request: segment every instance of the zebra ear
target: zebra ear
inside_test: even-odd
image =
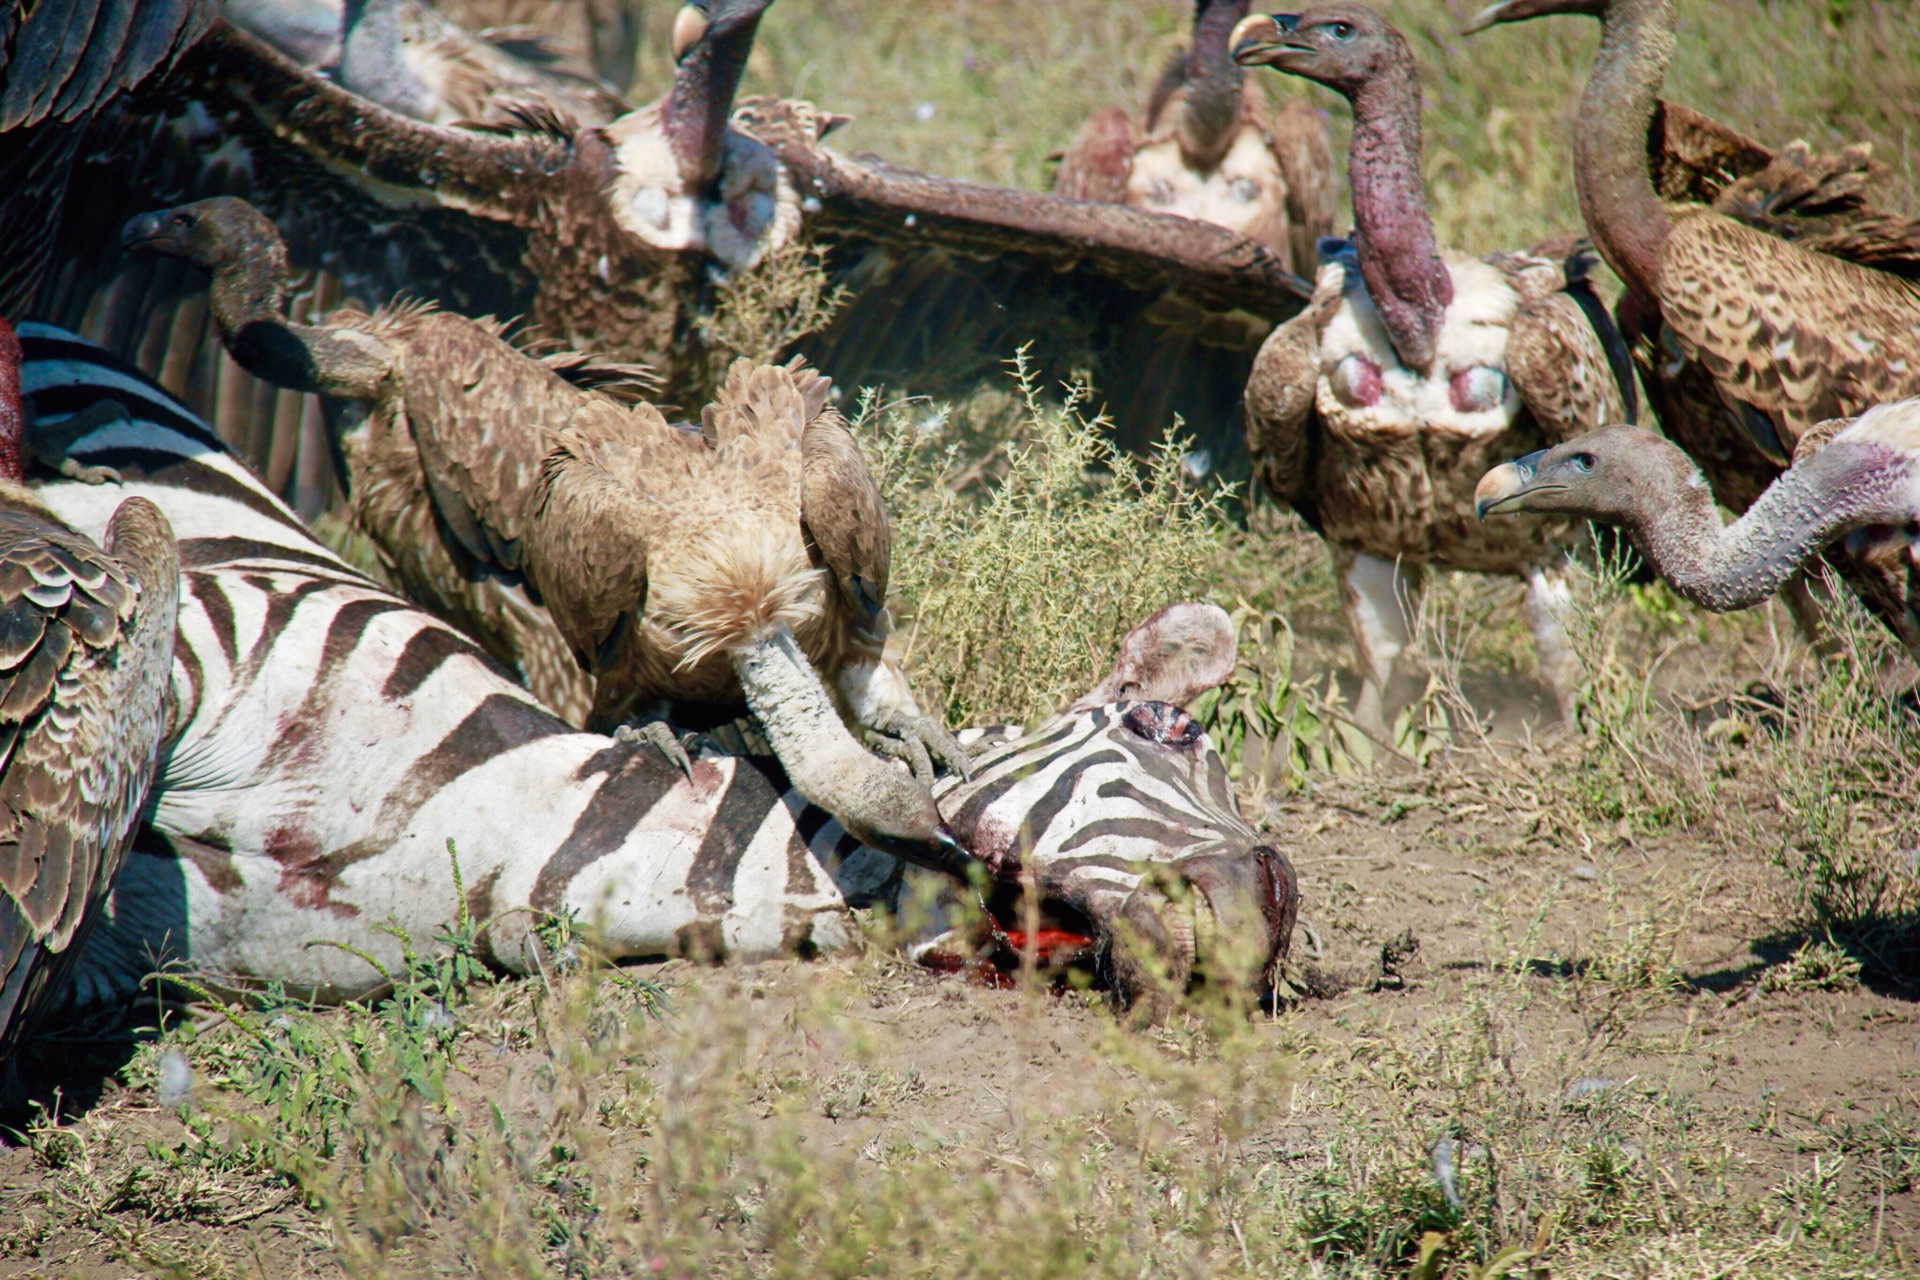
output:
[[[1070,710],[1078,711],[1118,701],[1154,700],[1186,707],[1203,692],[1227,681],[1235,667],[1237,650],[1234,627],[1228,615],[1216,605],[1182,601],[1163,608],[1128,633],[1121,643],[1114,668],[1107,678],[1075,702]]]

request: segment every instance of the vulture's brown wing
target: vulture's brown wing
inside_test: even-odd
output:
[[[547,122],[511,134],[438,128],[391,113],[302,68],[255,38],[218,23],[172,70],[99,118],[87,133],[48,274],[29,314],[84,334],[142,368],[204,416],[280,490],[311,516],[326,502],[328,471],[320,413],[310,398],[262,385],[226,360],[207,308],[206,275],[183,261],[119,253],[120,228],[133,215],[223,193],[249,199],[280,227],[297,272],[291,318],[305,323],[349,299],[369,309],[406,294],[428,298],[463,314],[523,315],[533,299],[534,282],[523,263],[526,239],[512,198],[566,162],[571,143]]]
[[[1655,187],[1662,199],[1671,202],[1712,203],[1722,190],[1736,181],[1765,168],[1773,158],[1773,151],[1759,142],[1691,108],[1663,100],[1659,102],[1647,134],[1648,159]]]
[[[1246,445],[1254,478],[1272,496],[1295,510],[1312,528],[1320,529],[1317,509],[1313,500],[1316,424],[1314,419],[1319,370],[1318,340],[1321,318],[1317,307],[1304,311],[1276,329],[1261,347],[1246,387]]]
[[[590,433],[608,423],[616,429],[627,414],[622,406],[606,396],[575,387],[547,366],[507,344],[492,326],[443,312],[430,312],[411,322],[397,362],[407,416],[432,501],[448,529],[474,558],[515,573],[525,568],[525,542],[542,482],[542,466],[558,444],[561,425]]]
[[[875,623],[886,603],[890,566],[890,528],[882,497],[857,443],[839,412],[827,407],[806,424],[802,441],[802,529],[812,555],[832,573],[837,590],[853,617],[865,626]]]
[[[1269,144],[1287,184],[1287,201],[1293,262],[1304,271],[1317,260],[1317,245],[1320,238],[1334,235],[1343,186],[1333,155],[1324,113],[1305,98],[1295,98],[1288,99],[1273,115],[1269,129]]]
[[[1239,403],[1254,353],[1272,326],[1295,314],[1312,290],[1263,245],[1211,224],[1104,203],[1092,203],[947,179],[866,157],[847,157],[823,147],[805,105],[760,99],[743,103],[735,122],[775,149],[803,200],[809,232],[829,250],[834,277],[849,287],[853,299],[828,329],[800,346],[843,387],[878,381],[943,394],[962,392],[1030,341],[1040,374],[1061,379],[1084,369],[1108,402],[1124,444],[1144,449],[1179,415],[1216,459],[1240,452]]]
[[[139,497],[124,501],[108,525],[105,552],[67,528],[15,489],[0,510],[0,1060],[10,1055],[37,1010],[55,996],[90,920],[118,868],[153,776],[166,718],[166,689],[171,669],[179,574],[172,532],[159,510]]]
[[[52,252],[72,164],[88,119],[120,95],[162,70],[204,33],[214,11],[212,0],[38,0],[37,4],[10,0],[0,12],[0,246],[0,315],[19,316],[31,303]]]
[[[621,669],[620,649],[636,640],[648,590],[646,516],[632,491],[593,460],[590,449],[575,447],[579,441],[565,432],[557,448],[542,461],[538,489],[530,508],[525,547],[530,577],[540,591],[555,622],[584,671],[600,673]],[[595,698],[599,706],[609,692],[602,688]]]
[[[1527,260],[1550,268],[1558,287],[1522,288],[1523,300],[1511,323],[1505,358],[1517,392],[1539,426],[1543,444],[1551,445],[1606,425],[1632,421],[1636,415],[1632,370],[1627,348],[1613,320],[1594,293],[1586,277],[1594,259],[1582,243],[1565,253],[1554,253],[1551,259],[1521,255],[1503,255],[1511,261]]]

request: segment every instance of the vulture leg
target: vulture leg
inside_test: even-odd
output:
[[[838,674],[839,693],[852,710],[854,719],[872,734],[871,746],[879,753],[906,762],[922,785],[931,786],[937,764],[966,779],[971,777],[971,757],[938,719],[922,714],[905,677],[890,661],[850,663]]]
[[[1362,729],[1383,741],[1387,740],[1386,698],[1399,656],[1412,643],[1412,620],[1425,574],[1420,566],[1401,565],[1373,556],[1335,548],[1335,573],[1341,584],[1343,617],[1354,645],[1362,682],[1352,717]]]
[[[1569,727],[1577,727],[1575,700],[1580,667],[1565,631],[1564,619],[1571,600],[1564,570],[1536,565],[1525,572],[1526,607],[1535,642],[1537,663],[1541,676],[1551,691],[1562,723]]]
[[[941,819],[929,791],[903,771],[863,750],[847,729],[821,681],[786,625],[782,624],[733,652],[733,664],[748,703],[794,787],[809,801],[837,817],[848,832],[868,845],[964,879],[974,861]]]

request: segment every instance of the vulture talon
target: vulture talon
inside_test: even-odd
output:
[[[966,780],[972,776],[972,758],[941,721],[929,716],[891,712],[874,726],[874,749],[882,754],[908,762],[916,778],[926,785],[932,785],[936,763]]]
[[[665,719],[654,719],[638,724],[620,725],[613,736],[616,741],[635,747],[650,745],[656,748],[691,781],[693,777],[692,762],[688,751],[697,749],[702,745],[700,735],[691,733],[684,736],[677,735]]]

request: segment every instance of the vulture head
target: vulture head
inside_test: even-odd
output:
[[[1341,2],[1316,6],[1298,13],[1249,15],[1236,26],[1229,41],[1233,58],[1242,66],[1265,66],[1320,83],[1350,98],[1400,67],[1411,65],[1411,56],[1400,33],[1376,11],[1364,4]]]
[[[1611,426],[1495,467],[1481,479],[1475,491],[1476,511],[1481,520],[1492,514],[1554,512],[1632,526],[1645,514],[1672,505],[1676,494],[1696,489],[1705,493],[1704,481],[1686,454],[1653,432],[1630,426]]]
[[[677,62],[672,87],[661,101],[611,122],[605,130],[615,150],[617,172],[612,186],[613,216],[625,229],[650,246],[671,251],[703,249],[728,266],[748,266],[798,233],[800,220],[797,194],[770,149],[729,125],[735,99],[761,18],[772,0],[701,0],[683,7],[674,25],[673,41]]]
[[[155,254],[178,258],[211,272],[254,247],[280,243],[277,228],[251,204],[233,197],[216,197],[168,209],[142,214],[128,220],[122,231],[122,246],[131,252]]]
[[[1467,22],[1462,33],[1471,35],[1497,24],[1518,22],[1537,17],[1559,14],[1570,14],[1603,17],[1609,6],[1609,0],[1500,0],[1479,12]]]

